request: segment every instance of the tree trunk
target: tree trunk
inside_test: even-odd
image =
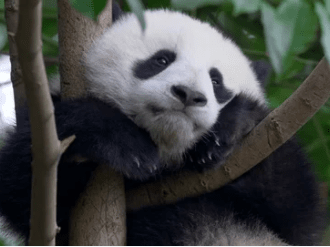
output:
[[[72,212],[70,223],[69,241],[70,245],[125,245],[126,235],[126,218],[125,199],[123,177],[110,168],[107,164],[99,166],[95,172],[85,191],[81,196]],[[84,72],[80,62],[84,57],[84,53],[89,47],[95,38],[100,35],[105,28],[111,25],[112,15],[112,4],[110,0],[105,8],[98,18],[99,22],[97,23],[71,8],[67,0],[58,0],[59,16],[59,34],[60,56],[60,68],[62,95],[65,98],[73,98],[85,95],[86,83],[83,77]]]

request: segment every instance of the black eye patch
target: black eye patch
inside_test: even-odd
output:
[[[149,58],[145,60],[141,60],[136,63],[133,69],[134,75],[136,77],[140,79],[148,79],[158,74],[167,68],[170,64],[174,62],[176,58],[176,54],[172,51],[164,49],[165,50],[160,50],[153,55]]]
[[[223,103],[229,100],[233,95],[233,93],[224,86],[223,81],[223,77],[219,70],[216,68],[211,68],[209,72],[210,77],[213,84],[214,91],[216,98],[219,103]]]

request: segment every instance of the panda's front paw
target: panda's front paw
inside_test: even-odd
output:
[[[151,151],[151,152],[147,154],[143,153],[137,154],[127,154],[126,160],[124,165],[121,170],[124,175],[125,176],[130,179],[141,180],[146,180],[150,178],[155,176],[161,172],[162,168],[162,166],[159,159],[158,154]]]
[[[213,135],[207,137],[207,139],[202,140],[195,145],[188,153],[186,157],[186,162],[188,166],[199,171],[203,171],[221,166],[226,160],[233,150],[234,145],[227,142],[222,139],[217,135],[213,134]]]

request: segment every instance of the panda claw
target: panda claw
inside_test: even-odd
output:
[[[208,156],[209,160],[212,160],[212,153],[210,152],[209,151]]]
[[[134,161],[137,165],[139,169],[140,167],[140,163],[137,157],[134,157]]]

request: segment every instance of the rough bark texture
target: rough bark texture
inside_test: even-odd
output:
[[[83,196],[80,197],[77,203],[78,206],[74,209],[71,215],[72,220],[70,226],[70,245],[87,245],[91,246],[98,245],[106,246],[113,245],[125,245],[125,231],[123,231],[123,224],[122,220],[126,218],[126,209],[121,205],[125,205],[125,197],[123,189],[124,183],[119,174],[108,169],[105,165],[101,165],[94,173],[92,178]]]
[[[18,25],[19,5],[19,0],[5,0],[5,16],[6,20],[7,30],[9,45],[9,52],[11,64],[11,80],[13,85],[15,104],[15,108],[16,110],[26,102],[25,88],[23,80],[21,68],[18,59],[18,53],[15,38],[16,33]],[[19,128],[20,122],[16,116],[17,127]]]
[[[220,169],[202,174],[191,172],[186,172],[175,175],[161,181],[147,184],[126,193],[126,202],[127,210],[135,210],[142,207],[152,205],[157,205],[173,203],[183,198],[197,196],[207,192],[215,190],[237,178],[253,167],[269,155],[296,133],[297,130],[305,124],[330,97],[330,67],[328,62],[323,58],[315,69],[299,88],[283,104],[268,115],[259,125],[255,127],[243,141],[241,147],[234,152],[227,161]]]
[[[61,88],[61,94],[63,98],[76,98],[85,95],[86,91],[86,83],[84,79],[84,70],[80,63],[83,58],[85,52],[90,46],[96,37],[100,35],[103,32],[104,28],[111,25],[111,15],[112,7],[109,3],[99,17],[99,24],[93,21],[72,8],[67,0],[58,0],[59,16],[59,38],[60,54],[59,58],[60,64]]]
[[[106,165],[102,165],[94,172],[93,177],[86,190],[81,196],[75,208],[73,209],[70,222],[69,245],[124,245],[126,240],[126,215],[123,177],[112,170]],[[59,34],[60,56],[60,69],[62,94],[63,98],[71,98],[80,97],[85,95],[86,84],[83,78],[84,72],[80,62],[84,57],[84,53],[92,43],[94,39],[102,33],[105,28],[111,25],[112,15],[111,16],[112,5],[110,0],[106,7],[99,17],[97,23],[86,17],[72,8],[67,0],[58,0],[59,14]]]

